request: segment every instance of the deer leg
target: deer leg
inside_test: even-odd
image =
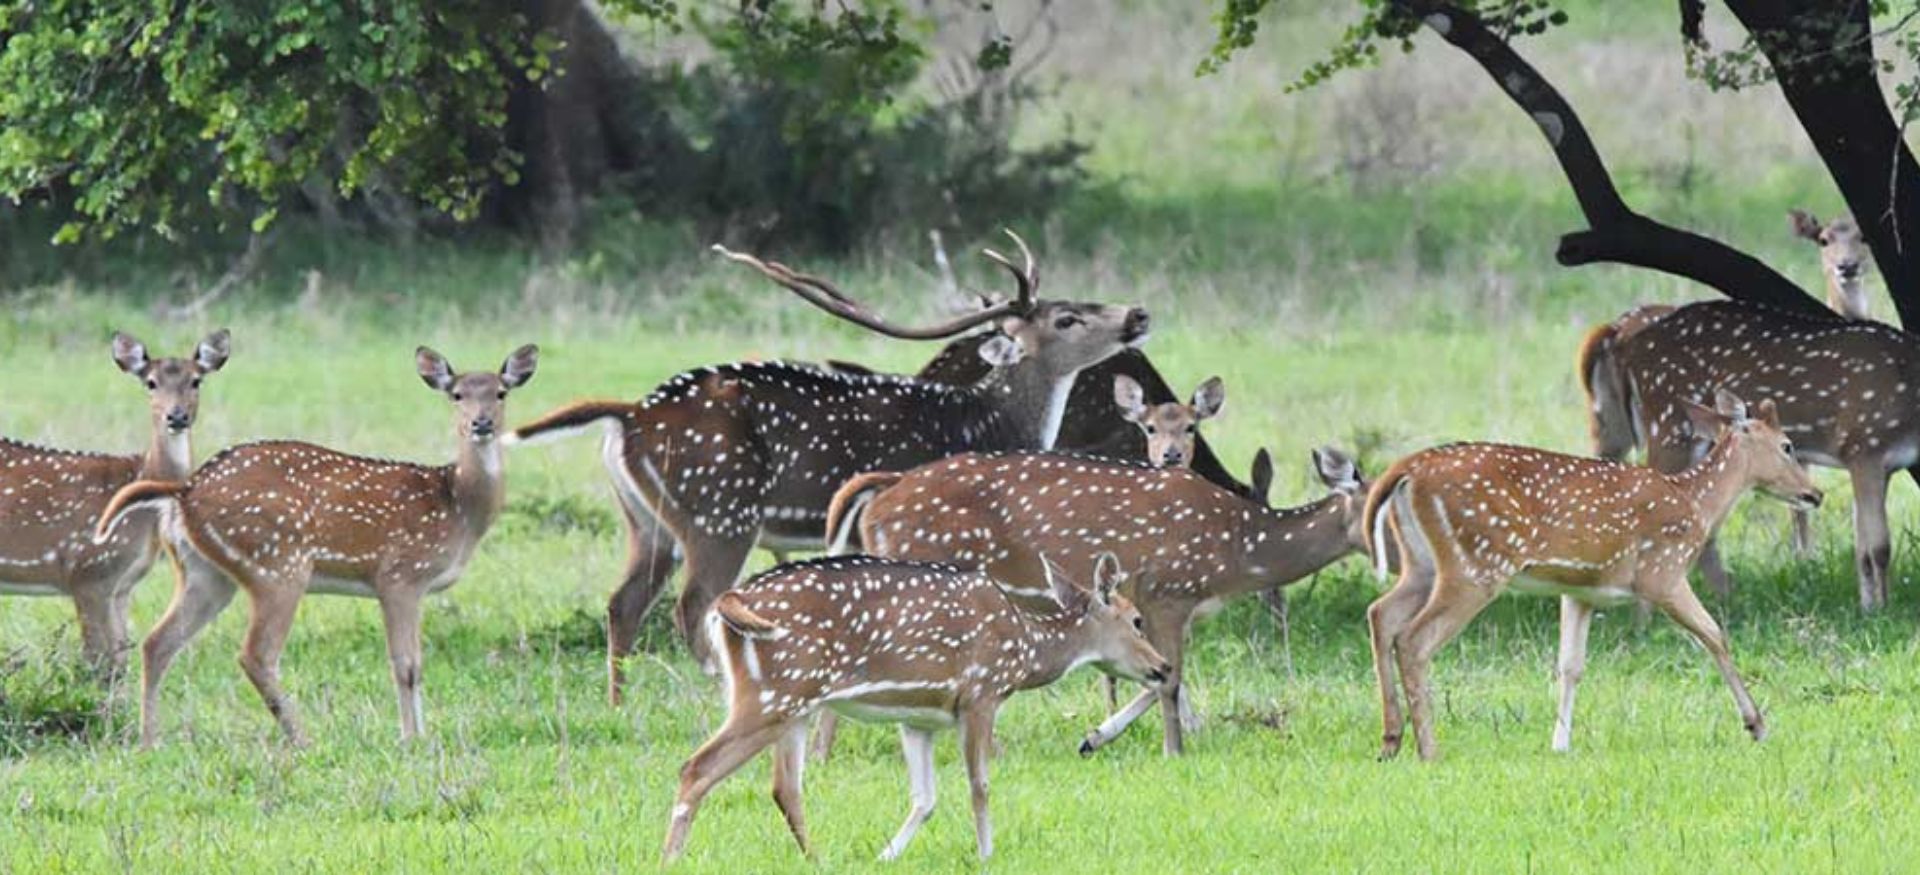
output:
[[[1561,596],[1561,625],[1557,677],[1560,689],[1559,709],[1552,740],[1552,750],[1560,752],[1570,751],[1575,697],[1578,684],[1583,674],[1588,646],[1588,632],[1594,612],[1594,607],[1570,596]]]
[[[645,506],[639,506],[623,494],[620,501],[626,520],[629,545],[629,556],[624,578],[610,599],[607,607],[608,691],[609,702],[616,708],[621,704],[625,680],[622,668],[624,661],[633,652],[642,618],[657,601],[676,565],[674,553],[675,539]]]
[[[1476,583],[1465,577],[1443,572],[1436,577],[1431,598],[1394,641],[1400,672],[1419,754],[1422,760],[1432,760],[1436,757],[1429,671],[1433,655],[1487,605],[1498,592],[1495,586]]]
[[[806,722],[795,720],[775,744],[773,755],[773,796],[803,854],[811,858],[812,853],[804,821],[802,785],[806,751]]]
[[[124,664],[121,644],[124,639],[116,639],[115,627],[125,628],[124,618],[118,625],[113,619],[114,599],[111,580],[74,581],[71,588],[81,639],[83,660],[96,677],[110,685],[118,675],[118,666]]]
[[[395,586],[379,600],[383,616],[391,671],[395,686],[399,710],[400,740],[405,743],[421,734],[424,722],[420,685],[423,666],[421,635],[421,591],[411,586],[402,584]]]
[[[989,798],[988,783],[989,767],[993,746],[994,726],[997,703],[981,702],[963,712],[960,730],[962,750],[970,785],[972,806],[975,821],[978,858],[982,860],[990,858],[993,851],[993,835],[988,806]]]
[[[1890,531],[1887,520],[1886,499],[1889,472],[1874,464],[1856,466],[1849,472],[1854,494],[1855,555],[1861,606],[1863,611],[1873,611],[1885,606],[1888,596],[1888,577],[1891,549]]]
[[[251,611],[239,661],[245,673],[280,726],[289,743],[295,746],[304,746],[307,741],[291,701],[285,694],[280,684],[279,663],[304,586],[283,577],[253,582],[247,588]]]
[[[1158,696],[1163,719],[1163,754],[1170,757],[1183,755],[1185,722],[1183,718],[1186,694],[1183,675],[1183,657],[1186,622],[1164,623],[1163,627],[1171,627],[1172,632],[1148,636],[1155,650],[1161,653],[1170,666],[1165,683],[1160,686]]]
[[[911,804],[907,818],[881,854],[879,859],[890,860],[898,858],[933,811],[936,803],[936,788],[933,749],[933,735],[931,731],[903,724],[900,728],[902,747],[908,773]]]
[[[180,650],[229,604],[235,591],[234,583],[204,559],[175,561],[176,581],[175,593],[165,614],[149,633],[142,646],[141,748],[152,749],[159,741],[159,692],[164,675]]]
[[[1794,554],[1797,558],[1804,559],[1811,557],[1813,550],[1813,541],[1811,527],[1811,515],[1805,511],[1796,509],[1791,511],[1792,526],[1791,545]]]
[[[1382,704],[1382,740],[1381,759],[1390,759],[1398,754],[1403,740],[1404,720],[1395,668],[1395,644],[1400,633],[1428,601],[1432,590],[1435,572],[1430,562],[1402,551],[1402,572],[1396,586],[1370,605],[1367,612],[1374,663]]]
[[[762,750],[778,741],[791,730],[787,721],[769,722],[767,718],[756,715],[746,720],[731,719],[683,765],[676,803],[671,813],[668,833],[663,849],[663,862],[671,862],[682,853],[692,821],[702,801],[715,785],[729,776]]]
[[[1657,597],[1660,605],[1674,620],[1691,633],[1710,654],[1733,695],[1747,730],[1756,741],[1763,739],[1766,731],[1762,718],[1731,659],[1726,634],[1700,602],[1689,586],[1681,579],[1668,583],[1660,589]]]
[[[1159,700],[1161,694],[1152,688],[1140,691],[1123,709],[1117,710],[1095,729],[1089,732],[1080,745],[1079,752],[1083,757],[1088,756],[1115,739]]]
[[[683,591],[675,605],[675,620],[678,631],[689,644],[695,658],[704,667],[714,665],[715,654],[710,653],[707,638],[702,632],[702,622],[711,604],[721,594],[732,588],[754,545],[754,537],[750,535],[743,537],[725,538],[712,536],[690,539],[687,543],[687,573]]]

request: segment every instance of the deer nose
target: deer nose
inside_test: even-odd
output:
[[[1163,453],[1163,462],[1167,465],[1173,466],[1181,464],[1184,459],[1184,455],[1181,451],[1175,450],[1169,450]]]
[[[191,420],[186,411],[176,406],[168,411],[165,418],[166,424],[171,430],[183,430],[191,426]]]
[[[474,419],[471,423],[471,431],[477,435],[491,435],[495,430],[496,424],[492,417],[485,416]]]
[[[1850,280],[1856,278],[1861,272],[1861,264],[1857,262],[1847,262],[1836,265],[1835,271],[1841,278]]]
[[[1171,675],[1172,668],[1170,664],[1163,662],[1158,666],[1148,671],[1145,675],[1149,681],[1156,684],[1165,683]]]
[[[1805,505],[1810,509],[1817,508],[1822,504],[1823,499],[1823,495],[1818,489],[1802,491],[1797,497],[1797,501]]]
[[[1135,307],[1129,309],[1123,323],[1123,336],[1126,341],[1131,342],[1146,336],[1150,327],[1150,318],[1145,308]]]

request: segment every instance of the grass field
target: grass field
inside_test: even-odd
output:
[[[1920,768],[1905,743],[1920,727],[1913,486],[1895,486],[1894,606],[1870,620],[1856,613],[1845,480],[1826,471],[1816,558],[1787,555],[1785,509],[1754,498],[1740,504],[1725,533],[1738,595],[1709,605],[1725,625],[1773,734],[1750,743],[1708,658],[1664,620],[1636,630],[1630,611],[1602,614],[1581,696],[1573,754],[1550,754],[1555,604],[1516,597],[1497,604],[1437,660],[1442,761],[1375,763],[1379,722],[1362,611],[1379,587],[1355,558],[1295,587],[1291,655],[1257,604],[1238,604],[1198,627],[1191,674],[1206,725],[1180,761],[1162,759],[1155,718],[1088,761],[1073,752],[1105,704],[1091,673],[1014,700],[999,724],[1004,753],[993,766],[998,870],[1081,871],[1143,865],[1170,871],[1903,871],[1920,843]],[[1302,97],[1279,90],[1340,19],[1292,8],[1221,78],[1192,80],[1207,23],[1166,3],[1121,3],[1109,27],[1072,27],[1051,65],[1067,78],[1036,136],[1069,117],[1094,141],[1098,187],[1034,233],[1053,295],[1140,301],[1155,311],[1154,360],[1183,391],[1213,373],[1227,379],[1227,412],[1208,433],[1237,470],[1263,445],[1278,459],[1277,502],[1316,498],[1306,451],[1324,442],[1363,450],[1371,472],[1399,453],[1448,439],[1493,438],[1577,451],[1587,447],[1572,350],[1586,327],[1633,302],[1703,296],[1679,281],[1624,270],[1551,266],[1553,238],[1578,220],[1536,134],[1473,69],[1432,48]],[[400,747],[377,609],[369,602],[319,597],[303,606],[283,668],[316,743],[289,751],[234,661],[244,610],[228,610],[177,662],[165,693],[167,745],[149,754],[130,748],[131,703],[106,700],[69,670],[79,649],[66,601],[0,599],[0,871],[621,870],[653,868],[681,762],[723,716],[717,685],[694,668],[656,610],[626,708],[604,704],[600,615],[625,549],[592,440],[512,452],[509,508],[458,586],[428,603],[425,742]],[[234,329],[234,359],[206,385],[195,455],[255,437],[300,437],[363,453],[438,462],[453,453],[450,412],[412,373],[413,345],[433,344],[463,368],[493,367],[518,342],[542,344],[539,375],[509,403],[516,421],[580,396],[636,397],[683,367],[744,357],[851,358],[905,371],[933,349],[861,336],[709,259],[687,231],[615,217],[569,260],[542,263],[516,240],[392,241],[291,229],[256,281],[193,325],[161,322],[152,314],[219,270],[219,256],[116,250],[111,258],[17,244],[0,270],[9,304],[0,339],[7,390],[0,433],[65,446],[131,450],[148,428],[138,387],[108,363],[107,332],[126,327],[171,355],[216,323]],[[1681,77],[1670,25],[1575,4],[1591,16],[1537,44],[1536,58],[1585,112],[1630,197],[1652,213],[1723,236],[1814,283],[1813,252],[1786,236],[1785,209],[1836,204],[1772,94],[1707,95]],[[907,809],[904,773],[891,729],[850,726],[834,761],[808,770],[807,803],[822,868],[866,868]],[[685,871],[805,871],[768,796],[764,761],[715,791],[695,826]],[[940,744],[941,807],[896,870],[974,868],[965,781],[950,738]],[[816,267],[893,310],[926,311],[926,254],[901,248]],[[137,632],[163,611],[171,582],[156,569],[136,598]],[[1364,134],[1382,124],[1439,149],[1383,156]],[[994,288],[999,279],[956,251],[967,281]]]

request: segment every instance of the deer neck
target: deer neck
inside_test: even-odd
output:
[[[1343,503],[1347,497],[1334,493],[1308,504],[1286,509],[1259,508],[1245,540],[1244,588],[1250,591],[1293,581],[1313,573],[1355,551],[1347,536]]]
[[[1080,616],[1074,616],[1054,605],[1038,608],[1016,601],[1013,612],[1034,652],[1034,658],[1023,666],[1023,674],[1007,679],[1014,690],[1028,690],[1051,684],[1075,668],[1092,660],[1096,651],[1091,645],[1091,626]]]
[[[174,432],[161,424],[156,424],[147,450],[143,456],[138,478],[145,480],[157,480],[178,481],[186,479],[191,469],[191,444],[189,431]]]
[[[451,483],[454,515],[475,538],[484,533],[498,515],[504,500],[504,454],[499,440],[490,440],[483,443],[462,439],[459,454],[452,468]]]
[[[1709,532],[1715,530],[1750,484],[1744,457],[1735,451],[1735,441],[1729,436],[1716,441],[1706,456],[1684,471],[1668,477],[1692,500]]]
[[[1831,309],[1850,318],[1861,316],[1859,302],[1863,293],[1860,287],[1861,279],[1843,281],[1836,273],[1828,270],[1828,302]]]
[[[1012,444],[1005,449],[1052,449],[1058,436],[1077,371],[1062,376],[1049,373],[1031,362],[996,369],[978,384],[997,409],[1006,428],[1005,436]]]

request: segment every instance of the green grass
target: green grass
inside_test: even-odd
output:
[[[1297,588],[1291,678],[1268,619],[1248,603],[1200,626],[1194,675],[1207,725],[1182,761],[1162,760],[1154,718],[1089,762],[1073,755],[1078,736],[1100,718],[1102,699],[1090,674],[1017,699],[1005,712],[994,781],[1000,868],[1071,871],[1119,860],[1152,860],[1179,870],[1482,868],[1496,870],[1901,869],[1920,829],[1903,740],[1915,730],[1916,659],[1910,596],[1881,618],[1855,616],[1843,499],[1820,512],[1821,557],[1799,564],[1780,552],[1785,513],[1750,499],[1731,522],[1728,547],[1744,589],[1732,605],[1717,604],[1774,732],[1764,744],[1749,743],[1707,658],[1664,622],[1637,633],[1628,614],[1607,614],[1597,626],[1572,756],[1551,755],[1553,604],[1519,597],[1498,604],[1438,660],[1443,761],[1374,763],[1378,718],[1362,613],[1376,586],[1354,559]],[[652,866],[681,761],[723,716],[715,684],[689,664],[658,611],[634,671],[640,689],[625,709],[604,704],[598,616],[621,553],[592,441],[515,451],[510,461],[513,507],[456,588],[429,603],[427,680],[429,740],[399,747],[376,610],[369,602],[320,597],[305,604],[285,660],[285,676],[317,743],[287,751],[233,660],[245,614],[231,609],[180,660],[166,688],[168,745],[147,755],[129,749],[130,704],[119,700],[78,734],[20,734],[0,763],[0,866],[19,870],[357,868],[377,859],[404,872],[465,868],[615,869]],[[779,336],[794,306],[763,330],[673,333],[646,316],[525,320],[483,313],[437,325],[446,313],[400,307],[388,323],[271,308],[233,311],[235,358],[207,387],[198,450],[259,436],[304,436],[356,451],[431,460],[450,453],[448,411],[410,373],[413,342],[440,343],[458,366],[487,366],[522,339],[544,343],[540,374],[510,402],[518,419],[579,395],[634,396],[680,367],[748,354],[849,352],[886,367],[910,367],[928,347],[846,339],[836,328]],[[1280,501],[1312,498],[1305,450],[1321,442],[1378,444],[1371,461],[1439,439],[1486,436],[1577,449],[1584,428],[1569,363],[1578,323],[1518,317],[1481,332],[1338,330],[1316,340],[1272,341],[1263,329],[1165,324],[1152,351],[1176,383],[1224,374],[1229,410],[1210,432],[1238,468],[1260,443],[1278,452]],[[107,365],[102,329],[136,313],[92,299],[17,313],[19,337],[53,337],[0,352],[10,383],[7,431],[70,446],[131,447],[145,428],[137,386]],[[895,827],[907,800],[892,731],[854,727],[835,762],[808,771],[811,824],[825,866],[864,866]],[[688,871],[803,870],[767,795],[764,763],[717,790],[695,828]],[[0,602],[0,647],[21,653],[6,687],[17,706],[72,707],[74,633],[64,601],[14,598]],[[942,807],[899,868],[944,871],[972,865],[964,779],[949,741],[941,748]],[[156,571],[136,599],[136,627],[147,628],[164,608],[170,584]],[[184,347],[192,332],[170,326],[148,338],[162,352]],[[1895,591],[1906,592],[1915,544],[1902,542]],[[1915,516],[1905,488],[1896,491],[1902,530]]]

